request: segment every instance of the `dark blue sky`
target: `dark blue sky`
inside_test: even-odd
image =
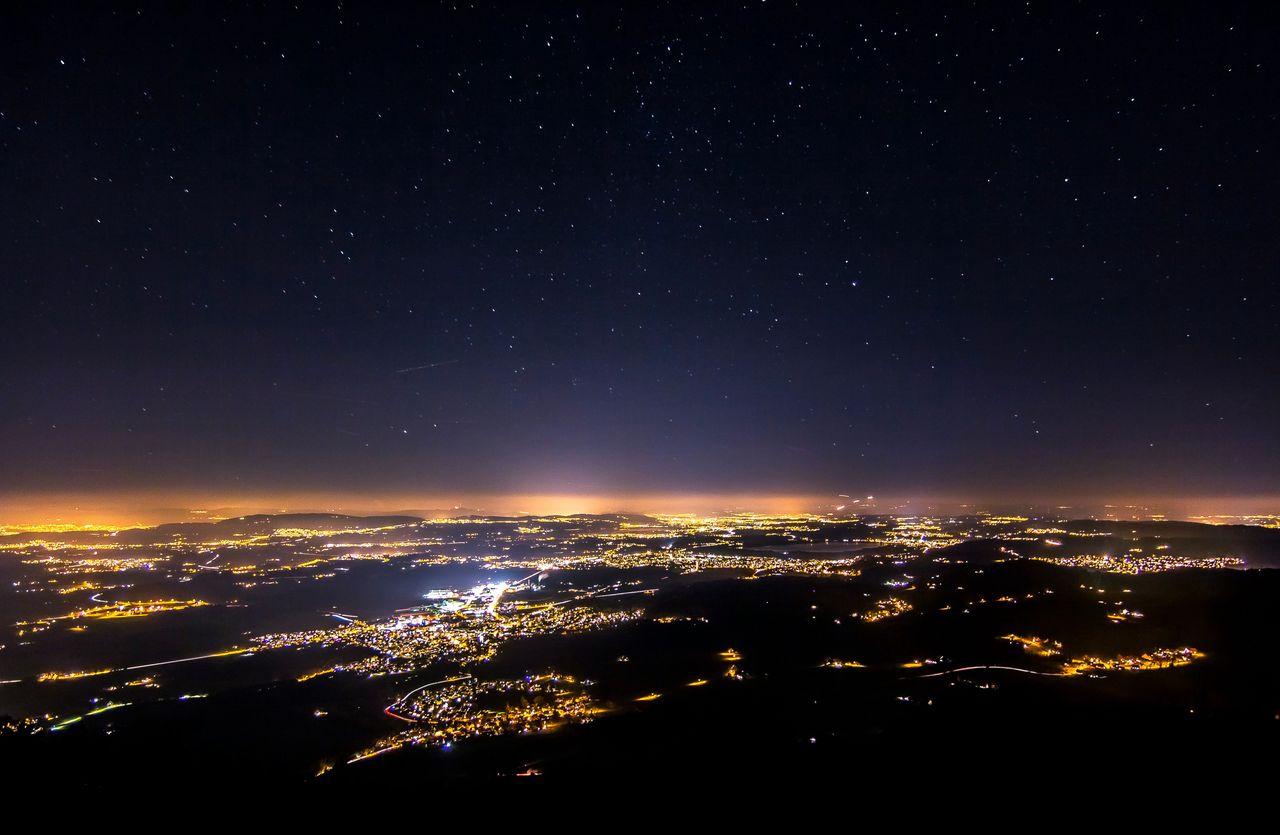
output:
[[[962,4],[854,5],[739,4],[353,5],[218,4],[196,14],[166,4],[105,8],[42,3],[5,11],[0,31],[0,276],[6,313],[0,333],[0,491],[208,488],[470,491],[925,491],[961,495],[1135,492],[1280,493],[1280,238],[1276,12],[1263,4]]]

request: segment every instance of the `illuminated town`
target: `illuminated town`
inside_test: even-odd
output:
[[[386,709],[388,715],[413,724],[413,728],[378,741],[373,748],[356,753],[349,762],[354,763],[405,745],[427,744],[448,747],[459,739],[553,730],[558,724],[566,722],[586,722],[601,711],[590,698],[584,686],[568,676],[544,673],[515,680],[478,680],[471,676],[461,676],[421,686]]]
[[[1186,634],[1187,644],[1169,645],[1167,636],[1185,634],[1163,597],[1200,577],[1248,577],[1277,558],[1277,547],[1231,541],[1149,523],[987,516],[905,517],[830,514],[691,516],[632,515],[434,518],[303,515],[239,517],[183,525],[180,530],[10,526],[0,541],[8,572],[9,623],[0,653],[0,698],[5,699],[5,735],[13,740],[144,733],[147,705],[166,706],[173,719],[258,692],[292,692],[320,735],[361,703],[381,718],[361,720],[363,744],[344,732],[320,755],[296,754],[298,780],[358,780],[361,769],[385,768],[412,750],[486,750],[486,739],[529,736],[532,751],[571,727],[588,738],[647,715],[727,700],[826,668],[856,673],[813,686],[869,688],[898,705],[945,706],[956,684],[999,693],[1023,676],[1083,679],[1102,689],[1108,679],[1139,674],[1173,676],[1230,652],[1215,633]],[[678,653],[655,666],[647,648],[675,640]],[[502,773],[543,774],[517,762]],[[80,663],[53,666],[53,657],[78,658]],[[1097,557],[1099,544],[1124,558]]]

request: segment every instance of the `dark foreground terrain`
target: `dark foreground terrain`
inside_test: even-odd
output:
[[[261,517],[231,525],[114,534],[118,547],[74,533],[11,534],[5,554],[7,635],[0,659],[0,713],[8,714],[0,749],[7,785],[43,790],[156,787],[402,790],[446,802],[459,787],[487,785],[753,787],[831,781],[861,792],[861,803],[910,791],[976,787],[1026,796],[1139,791],[1151,802],[1174,801],[1182,791],[1250,791],[1280,740],[1279,572],[1267,567],[1280,532],[1260,527],[995,519],[584,517],[446,520]]]

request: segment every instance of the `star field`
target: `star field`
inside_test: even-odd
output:
[[[225,4],[198,12],[163,4],[91,9],[43,3],[8,12],[0,93],[0,275],[8,312],[0,340],[6,395],[0,402],[0,490],[196,486],[457,490],[856,490],[1047,496],[1098,490],[1275,494],[1280,451],[1280,312],[1275,13],[1259,4],[978,4],[762,4]]]

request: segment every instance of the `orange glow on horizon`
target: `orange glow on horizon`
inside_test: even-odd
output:
[[[756,512],[764,514],[820,513],[914,515],[954,515],[1015,505],[1007,497],[984,500],[928,496],[876,497],[875,501],[852,503],[836,494],[719,493],[715,492],[496,493],[322,492],[313,491],[247,492],[148,491],[124,490],[93,493],[31,493],[0,495],[0,525],[86,526],[118,529],[184,521],[210,521],[249,514],[317,513],[436,516],[474,513],[489,515],[564,515],[582,513],[639,513],[712,515],[729,512]],[[1280,496],[1180,497],[1039,500],[1045,514],[1071,518],[1161,518],[1226,523],[1242,515],[1280,515]]]
[[[583,513],[691,513],[701,515],[730,511],[781,514],[831,511],[833,500],[827,496],[691,493],[661,494],[562,494],[546,493],[490,494],[328,493],[314,492],[246,494],[202,494],[178,491],[124,491],[116,493],[59,493],[0,496],[0,524],[75,526],[117,528],[181,521],[210,521],[249,514],[334,513],[357,515],[452,515],[472,513],[495,515],[565,515]]]

